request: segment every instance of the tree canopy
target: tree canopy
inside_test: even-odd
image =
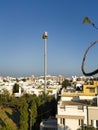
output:
[[[66,79],[62,82],[62,87],[66,88],[66,87],[71,85],[70,81]]]

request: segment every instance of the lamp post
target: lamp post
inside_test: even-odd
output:
[[[30,108],[29,111],[29,130],[32,130],[32,112]]]
[[[45,96],[47,92],[46,87],[47,83],[46,85],[46,81],[47,69],[47,49],[46,45],[48,37],[48,33],[46,32],[44,32],[42,36],[42,37],[44,40],[44,90]]]

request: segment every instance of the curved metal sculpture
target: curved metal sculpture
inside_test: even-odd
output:
[[[93,47],[98,41],[97,39],[95,42],[94,42],[89,46],[84,54],[84,58],[83,59],[81,68],[84,75],[86,76],[90,76],[94,75],[98,73],[98,69],[95,70],[91,72],[87,73],[84,71],[84,64],[87,54],[91,47]],[[86,23],[90,24],[96,29],[98,29],[92,21],[87,17],[86,16],[82,22],[83,24]]]
[[[95,70],[91,72],[87,73],[84,71],[84,64],[87,54],[91,47],[93,47],[97,42],[98,44],[98,40],[94,42],[87,48],[87,49],[84,54],[84,55],[81,68],[84,75],[86,76],[90,76],[94,75],[98,73],[98,69]]]

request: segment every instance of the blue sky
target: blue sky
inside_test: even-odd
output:
[[[53,75],[63,75],[68,77],[74,75],[78,76],[82,75],[81,66],[84,53],[87,48],[90,44],[92,42],[98,39],[98,30],[95,30],[91,25],[87,24],[82,24],[82,21],[86,15],[98,26],[98,0],[0,0],[0,76],[11,76],[16,77],[25,76],[29,76],[33,75],[38,76],[43,75],[44,71],[44,46],[42,37],[43,31],[47,31],[49,36],[47,42],[47,73]],[[97,68],[98,64],[97,58],[98,54],[98,45],[97,45],[91,49],[86,61],[85,66],[86,71],[91,71]]]

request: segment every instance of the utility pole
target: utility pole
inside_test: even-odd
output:
[[[44,40],[44,92],[46,96],[47,91],[46,87],[47,87],[46,79],[47,71],[47,46],[46,45],[48,37],[48,33],[46,32],[44,32],[42,36],[42,37]]]

